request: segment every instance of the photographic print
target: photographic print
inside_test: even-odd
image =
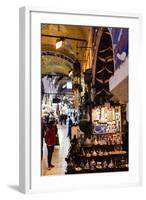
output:
[[[53,24],[41,23],[41,67],[41,81],[41,114],[40,118],[41,124],[41,176],[62,175],[90,173],[121,172],[128,171],[128,163],[129,165],[128,155],[129,151],[128,138],[129,133],[128,128],[129,121],[128,114],[128,59],[129,29],[120,27],[106,27]]]

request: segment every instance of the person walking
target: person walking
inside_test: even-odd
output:
[[[60,123],[62,126],[63,122],[63,114],[61,114],[60,117]]]
[[[69,115],[68,119],[69,117],[68,124],[68,136],[70,139],[71,141],[71,128],[73,123],[71,117]]]
[[[49,117],[50,115],[49,112],[45,118],[46,122],[46,127],[48,127],[49,121]]]
[[[59,145],[59,138],[57,125],[57,121],[58,120],[54,119],[54,124],[53,125],[55,130],[56,138],[56,144],[54,145]]]
[[[67,118],[67,114],[65,114],[64,117],[64,123],[66,126]]]
[[[48,169],[49,171],[52,167],[56,167],[52,164],[52,157],[54,149],[54,145],[56,144],[56,131],[54,125],[54,121],[51,121],[48,125],[47,129],[46,130],[45,137],[45,141],[47,145],[48,155]]]

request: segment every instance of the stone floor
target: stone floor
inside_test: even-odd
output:
[[[55,146],[52,159],[52,164],[56,166],[50,170],[48,170],[47,159],[47,150],[44,142],[44,149],[43,154],[44,152],[44,158],[42,162],[42,174],[43,176],[56,175],[61,175],[65,174],[66,167],[66,163],[65,159],[68,153],[68,151],[70,144],[69,138],[67,136],[68,131],[67,126],[63,125],[58,125],[58,129],[59,141],[60,145],[59,146]]]

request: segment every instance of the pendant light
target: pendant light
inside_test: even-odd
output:
[[[57,39],[56,42],[56,49],[58,49],[62,47],[63,43],[63,39],[61,38],[59,39]]]

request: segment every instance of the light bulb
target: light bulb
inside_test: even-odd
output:
[[[61,46],[62,48],[63,41],[61,40],[57,42],[56,43],[56,49],[60,48]]]

